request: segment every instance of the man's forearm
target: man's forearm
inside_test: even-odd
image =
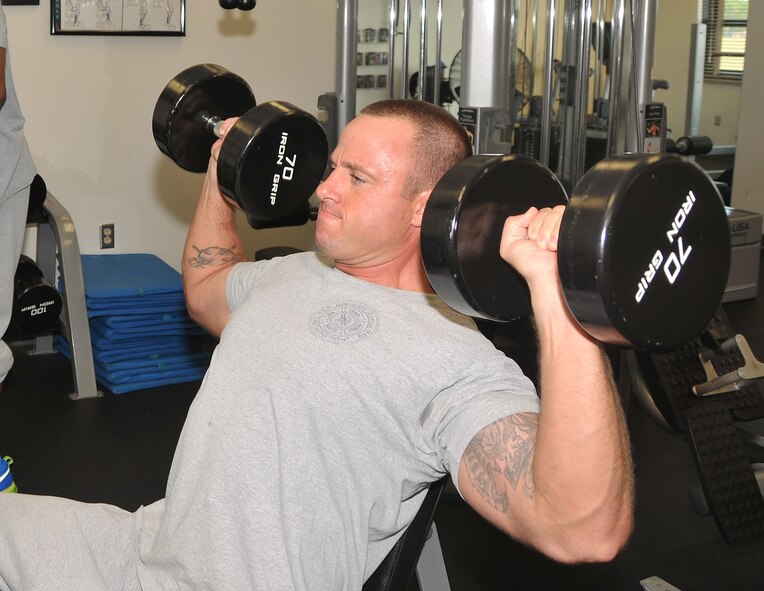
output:
[[[540,355],[540,386],[541,408],[535,454],[533,474],[539,506],[548,508],[561,531],[572,534],[571,541],[584,536],[593,544],[589,550],[595,557],[612,552],[612,542],[619,546],[625,541],[631,531],[633,494],[633,480],[630,448],[624,415],[613,380],[609,363],[601,347],[576,326],[564,306],[552,305],[536,316]],[[601,540],[606,545],[599,552],[596,540]],[[565,535],[558,539],[564,544]]]

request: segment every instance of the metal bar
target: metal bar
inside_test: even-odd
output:
[[[74,224],[68,212],[49,192],[43,204],[50,217],[47,224],[40,224],[38,228],[38,249],[47,252],[58,252],[59,266],[63,289],[62,294],[63,298],[62,321],[71,350],[71,363],[75,390],[69,397],[75,400],[97,397],[103,395],[97,389],[91,340],[90,336],[80,252]]]
[[[692,136],[700,133],[700,123],[704,77],[704,56],[707,28],[707,24],[692,24],[689,77],[687,108],[685,130],[685,135]]]
[[[442,45],[443,23],[443,0],[438,0],[437,4],[436,25],[436,51],[435,58],[434,81],[433,103],[440,106],[441,67]]]
[[[461,105],[474,108],[489,107],[501,108],[509,112],[509,95],[507,91],[509,82],[508,41],[506,16],[508,0],[465,0],[463,21],[462,52]]]
[[[418,91],[419,100],[426,100],[427,57],[427,0],[420,0],[420,41],[419,64]]]
[[[389,99],[394,98],[395,74],[395,40],[397,36],[397,0],[390,0],[389,27],[390,33],[388,39],[388,82],[387,95]]]
[[[629,141],[633,151],[638,152],[642,151],[644,142],[644,109],[646,104],[652,101],[653,93],[653,72],[655,33],[657,14],[657,0],[633,0],[632,18],[634,49],[634,79],[636,84],[635,93],[636,103],[635,107],[636,123],[635,141]]]
[[[556,27],[556,10],[557,4],[556,0],[549,0],[547,9],[546,40],[546,46],[544,66],[544,92],[542,102],[541,129],[540,154],[540,162],[547,167],[550,165],[551,121],[553,94],[553,85],[552,80],[554,56]]]
[[[586,127],[587,123],[590,55],[592,0],[581,0],[577,20],[578,40],[576,73],[576,98],[573,110],[573,150],[571,164],[571,174],[570,179],[571,187],[575,185],[583,174],[585,165],[586,141]]]
[[[623,57],[623,45],[625,10],[625,0],[616,0],[613,7],[611,28],[612,34],[610,57],[611,63],[611,73],[609,97],[607,156],[611,156],[621,153],[618,147],[618,135],[619,120],[618,113],[620,109],[623,71],[622,67]]]
[[[509,99],[508,103],[509,107],[510,118],[513,124],[515,120],[515,109],[517,102],[516,98],[517,94],[517,59],[518,45],[517,41],[518,37],[517,33],[517,29],[519,18],[519,0],[512,0],[509,9],[509,36],[508,40],[509,58],[509,75],[510,79],[509,90]]]
[[[560,78],[565,80],[564,93],[561,92],[561,102],[559,111],[558,122],[560,137],[560,145],[557,168],[557,174],[564,185],[569,182],[571,171],[571,161],[574,156],[573,134],[574,130],[575,85],[572,78],[578,79],[579,74],[576,70],[577,43],[576,34],[577,13],[576,8],[579,2],[566,2],[563,17],[563,45]]]
[[[340,132],[356,115],[356,92],[357,70],[356,63],[357,41],[357,20],[358,0],[343,0],[338,4],[337,39],[338,49],[336,71],[338,101],[337,108],[337,138]]]
[[[410,46],[410,36],[411,14],[410,0],[404,0],[403,16],[402,49],[401,85],[401,98],[408,98],[408,79]]]
[[[601,98],[603,73],[602,72],[603,63],[604,37],[605,28],[604,26],[605,0],[598,0],[597,6],[596,25],[597,34],[595,44],[595,50],[596,58],[595,62],[596,66],[594,70],[594,98],[597,99]]]
[[[539,0],[534,0],[532,17],[531,48],[531,56],[529,56],[530,66],[530,74],[529,99],[534,96],[535,86],[536,66],[537,44],[537,29],[539,6]]]

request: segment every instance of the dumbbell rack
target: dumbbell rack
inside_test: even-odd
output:
[[[80,252],[73,220],[66,209],[47,191],[43,207],[46,215],[37,220],[37,251],[36,262],[45,277],[52,285],[56,285],[56,273],[60,271],[63,305],[61,320],[62,328],[70,344],[74,391],[69,396],[74,400],[103,396],[97,389],[89,329]],[[32,354],[42,354],[54,352],[52,335],[41,335],[34,338]]]

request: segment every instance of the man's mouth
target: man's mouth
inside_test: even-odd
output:
[[[328,216],[336,218],[341,219],[341,216],[338,211],[332,209],[328,207],[323,204],[319,208],[319,215],[324,217]]]

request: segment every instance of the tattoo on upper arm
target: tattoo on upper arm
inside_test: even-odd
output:
[[[196,255],[189,258],[188,261],[193,268],[200,268],[216,266],[224,266],[238,262],[243,259],[235,252],[235,247],[226,248],[215,246],[211,246],[201,249],[195,245],[191,245],[196,251]]]
[[[520,413],[503,418],[486,427],[475,436],[465,451],[465,465],[469,479],[481,496],[499,511],[504,512],[508,510],[508,485],[515,489],[521,487],[526,496],[531,499],[535,497],[535,486],[533,476],[533,457],[538,427],[538,415],[531,413]]]

